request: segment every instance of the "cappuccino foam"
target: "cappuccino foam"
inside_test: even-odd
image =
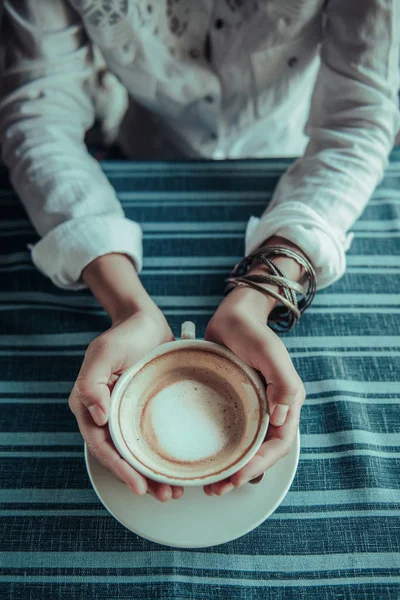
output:
[[[210,476],[239,461],[253,443],[259,429],[261,403],[257,402],[257,408],[249,413],[249,394],[257,394],[256,388],[245,372],[222,355],[199,349],[177,349],[154,359],[144,366],[128,384],[119,407],[119,423],[123,439],[131,454],[144,465],[158,474],[185,480]]]

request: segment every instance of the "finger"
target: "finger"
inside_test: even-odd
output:
[[[231,479],[227,478],[219,482],[207,485],[203,487],[205,493],[210,496],[215,495],[221,496],[233,490],[235,486],[232,483]]]
[[[293,443],[297,433],[300,410],[305,398],[304,387],[281,340],[267,328],[257,327],[251,322],[242,320],[237,323],[235,328],[236,334],[232,340],[228,330],[228,336],[218,340],[226,345],[243,360],[261,372],[267,383],[267,393],[270,411],[270,423],[268,435],[268,442],[262,446],[250,463],[231,478],[230,483],[216,484],[205,488],[206,495],[221,495],[232,490],[231,485],[236,486],[241,485],[262,474],[287,453]],[[239,335],[240,344],[236,344]]]
[[[72,393],[90,412],[95,423],[100,426],[106,424],[109,416],[111,391],[118,378],[117,374],[141,358],[146,351],[150,340],[141,340],[140,329],[135,338],[137,351],[130,351],[128,357],[126,351],[128,343],[122,345],[122,349],[113,341],[115,332],[109,331],[92,341],[88,347]]]
[[[118,453],[112,443],[110,435],[107,427],[99,427],[93,423],[92,419],[88,411],[81,405],[76,414],[77,422],[82,435],[86,442],[89,450],[94,457],[104,466],[129,487],[135,494],[140,496],[146,494],[148,485],[146,479],[139,473],[132,468]]]
[[[234,475],[231,478],[232,483],[238,487],[261,475],[287,454],[295,441],[297,434],[301,407],[297,404],[289,409],[288,415],[284,426],[270,426],[267,437],[267,441],[263,443],[259,450],[249,463]]]
[[[158,500],[163,503],[169,501],[172,497],[172,490],[170,485],[152,481],[148,479],[148,489],[151,494]]]
[[[184,494],[184,488],[181,486],[172,486],[172,498],[175,499],[180,499]]]
[[[269,328],[263,328],[248,327],[244,333],[245,339],[243,347],[247,349],[247,361],[264,376],[267,386],[267,395],[271,425],[282,426],[285,422],[288,414],[289,408],[295,404],[303,404],[305,397],[305,390],[302,382],[294,366],[287,350],[281,339],[276,336]]]
[[[305,390],[302,382],[294,367],[288,352],[282,341],[269,330],[263,331],[257,333],[253,343],[249,342],[249,346],[251,354],[251,362],[255,368],[261,372],[267,383],[267,396],[269,407],[271,424],[277,426],[281,426],[285,423],[290,407],[297,405],[302,405],[305,399]]]
[[[212,489],[213,494],[217,495],[218,496],[222,496],[234,490],[235,486],[230,479],[223,482],[219,482],[215,484],[213,484]]]
[[[115,355],[112,360],[109,354],[109,350],[104,338],[100,337],[93,341],[89,346],[87,350],[79,373],[70,397],[70,406],[73,413],[75,407],[80,403],[84,405],[89,411],[95,423],[99,426],[105,425],[108,421],[110,405],[110,389],[108,385],[112,377],[115,372]]]
[[[162,502],[166,502],[172,498],[177,499],[181,498],[184,494],[184,488],[181,486],[171,486],[167,484],[163,484],[149,479],[148,482],[148,490],[154,497]]]
[[[242,315],[234,320],[230,327],[225,327],[221,330],[214,331],[212,328],[210,334],[213,340],[226,346],[245,362],[257,370],[261,372],[267,383],[267,394],[269,406],[271,423],[278,426],[283,425],[286,419],[289,407],[295,403],[303,403],[305,398],[305,392],[303,384],[294,367],[288,352],[282,341],[266,326],[260,326],[259,322]]]
[[[110,397],[110,391],[106,385],[100,384],[94,384],[89,381],[85,381],[78,376],[70,395],[69,404],[71,411],[76,415],[81,405],[88,410],[96,426],[102,427],[108,422]]]

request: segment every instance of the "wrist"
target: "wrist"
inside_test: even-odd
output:
[[[160,312],[158,308],[149,297],[147,302],[142,302],[139,304],[134,300],[125,299],[125,300],[116,302],[110,309],[108,313],[114,326],[140,313],[144,315],[152,316],[156,317],[159,312]]]
[[[84,281],[109,315],[113,323],[120,322],[141,311],[158,310],[143,286],[132,262],[128,256],[116,253],[112,253],[99,257],[90,263],[84,270],[82,276]]]
[[[267,321],[270,313],[274,307],[276,303],[275,299],[247,286],[240,286],[232,290],[224,299],[221,305],[225,308],[232,307],[241,307],[244,312],[261,318],[265,321]]]
[[[281,268],[289,279],[293,281],[299,282],[302,278],[304,274],[304,267],[298,263],[295,259],[284,256],[273,256],[273,262]],[[300,248],[295,244],[284,238],[277,236],[273,236],[266,241],[261,247],[276,246],[282,246],[296,251],[304,256],[304,254]],[[253,266],[249,271],[250,274],[264,274],[269,273],[269,269],[262,264],[258,263]],[[271,296],[267,299],[268,303],[269,313],[278,304],[278,300],[277,300]],[[270,284],[265,284],[265,288],[270,288],[276,292],[281,293],[282,290],[277,286]]]
[[[294,259],[284,256],[273,256],[273,261],[285,271],[289,279],[298,282],[300,281],[304,274],[304,268]],[[273,236],[260,246],[263,248],[270,246],[282,246],[291,249],[304,256],[305,256],[304,252],[294,243],[284,238],[277,236]],[[251,272],[255,272],[262,273],[262,270],[255,271],[258,269],[267,269],[258,263]]]
[[[258,291],[249,287],[238,287],[229,294],[234,302],[242,302],[251,304],[254,311],[261,312],[267,318],[279,301],[273,297],[265,295]],[[289,279],[297,282],[301,280],[304,274],[304,268],[294,259],[284,256],[275,256],[273,259],[274,263],[281,267]],[[273,236],[260,246],[263,248],[270,246],[282,246],[294,250],[300,254],[304,255],[301,249],[293,243],[285,239],[278,236]],[[269,268],[260,263],[256,263],[249,269],[248,274],[259,275],[270,274]],[[263,284],[263,287],[270,288],[276,292],[281,294],[282,290],[278,286],[271,284]]]

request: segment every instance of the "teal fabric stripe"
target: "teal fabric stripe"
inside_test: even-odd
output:
[[[364,294],[346,294],[333,294],[328,298],[322,294],[317,298],[313,307],[317,307],[321,305],[326,306],[327,310],[332,306],[340,306],[346,309],[350,305],[355,308],[365,305],[372,306],[384,306],[393,308],[400,306],[400,294],[373,294],[369,297]],[[25,305],[29,300],[36,305],[40,302],[65,305],[73,305],[93,307],[99,307],[96,301],[93,297],[85,295],[65,295],[51,294],[40,292],[13,292],[11,293],[0,293],[0,305],[3,304],[24,301]],[[153,298],[158,305],[165,307],[173,306],[176,307],[199,307],[210,306],[214,307],[221,299],[221,295],[215,296],[169,295],[159,296],[155,295]]]
[[[302,437],[302,448],[316,447],[325,448],[342,444],[349,444],[364,443],[375,444],[381,446],[398,446],[400,449],[400,436],[398,432],[394,433],[378,433],[362,430],[349,430],[351,431],[331,432],[328,437],[327,434],[304,434]],[[27,433],[0,433],[0,446],[7,445],[19,446],[32,445],[42,445],[48,446],[55,445],[60,446],[82,444],[82,440],[78,433],[73,433],[59,432],[55,433],[39,432]]]
[[[385,348],[394,347],[400,347],[400,336],[396,335],[380,336],[298,336],[285,339],[286,348],[293,349],[297,347],[306,348],[333,348],[337,347],[344,348],[348,347],[353,348],[370,348],[374,345],[378,345]],[[37,349],[41,347],[55,347],[64,348],[67,346],[81,346],[84,348],[98,335],[102,334],[101,330],[92,332],[83,332],[52,334],[37,334],[26,337],[22,335],[2,335],[0,338],[0,346],[7,347],[24,347],[28,346]]]
[[[140,569],[147,566],[151,560],[153,568],[173,566],[177,568],[195,568],[201,562],[203,570],[214,570],[218,563],[218,569],[224,571],[233,570],[243,572],[261,571],[268,572],[278,571],[282,573],[291,572],[294,568],[298,572],[331,571],[349,568],[356,570],[364,570],[373,569],[376,565],[376,553],[357,553],[350,555],[315,555],[304,557],[296,557],[296,564],[293,563],[293,557],[286,555],[235,555],[209,552],[208,554],[195,552],[187,553],[176,551],[173,555],[168,551],[159,551],[155,553],[144,551],[135,553],[134,560],[131,552],[112,552],[107,554],[99,552],[87,553],[79,552],[69,553],[63,552],[57,553],[45,552],[35,555],[29,552],[22,552],[0,553],[0,563],[4,567],[13,569],[26,568],[55,568],[59,567],[70,568],[112,568],[118,560],[120,568]],[[400,553],[382,553],[381,558],[385,561],[388,568],[392,567],[396,568],[400,562]]]
[[[144,583],[163,583],[166,575],[148,576],[129,576],[121,575],[93,576],[89,575],[77,576],[64,575],[50,576],[23,575],[19,576],[5,575],[0,577],[0,582],[21,583],[58,583],[61,579],[63,583],[98,583],[120,584],[129,583],[133,584]],[[279,578],[279,586],[291,587],[318,587],[325,585],[336,586],[344,583],[348,585],[373,583],[386,584],[400,583],[400,576],[393,575],[389,577],[363,576],[354,576],[350,574],[345,578],[319,578],[314,581],[308,581],[306,586],[302,577],[297,580]],[[238,586],[242,588],[253,587],[267,588],[277,586],[277,581],[265,579],[253,579],[229,577],[229,579],[204,576],[181,575],[175,574],[169,578],[173,581],[195,585],[205,585],[209,587],[220,586]]]
[[[363,487],[352,489],[315,490],[299,491],[292,488],[280,507],[279,511],[288,507],[305,508],[321,507],[324,509],[330,506],[345,505],[349,511],[352,505],[364,504],[367,506],[375,504],[383,505],[388,504],[400,503],[398,490],[386,487],[372,488]],[[76,502],[80,504],[92,503],[97,501],[97,497],[93,489],[41,489],[33,488],[27,489],[9,488],[0,490],[0,504],[15,505],[23,503],[41,504],[50,503],[70,505]],[[225,546],[221,549],[225,551]]]
[[[268,518],[272,521],[276,520],[280,521],[317,520],[324,518],[336,519],[359,518],[396,517],[398,514],[398,506],[393,510],[370,510],[366,509],[360,510],[352,510],[350,514],[347,506],[343,511],[331,511],[327,510],[316,513],[290,513],[286,514],[281,511],[276,512]],[[105,508],[91,509],[86,510],[78,509],[73,509],[69,510],[63,509],[55,509],[47,508],[43,510],[36,508],[32,510],[26,510],[14,509],[5,510],[0,508],[0,518],[7,517],[44,517],[48,518],[55,517],[91,517],[95,516],[104,518],[108,518],[109,514]],[[346,526],[346,522],[342,525]]]

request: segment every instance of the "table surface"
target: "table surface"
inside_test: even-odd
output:
[[[283,338],[309,393],[301,417],[302,449],[298,472],[288,496],[273,516],[253,532],[229,544],[208,549],[177,551],[147,542],[124,528],[104,510],[91,487],[84,467],[82,439],[66,402],[88,342],[109,326],[109,320],[89,293],[59,291],[32,266],[26,245],[38,239],[7,180],[6,171],[0,171],[0,282],[0,597],[9,600],[50,599],[72,600],[185,599],[285,599],[328,600],[333,599],[398,600],[400,593],[400,481],[400,154],[394,155],[385,177],[355,228],[345,277],[320,294],[295,330]],[[152,163],[103,162],[103,168],[116,189],[128,216],[143,223],[145,263],[142,279],[178,333],[182,319],[195,319],[200,335],[219,300],[225,276],[243,251],[243,236],[248,216],[260,214],[288,160],[204,163]]]

